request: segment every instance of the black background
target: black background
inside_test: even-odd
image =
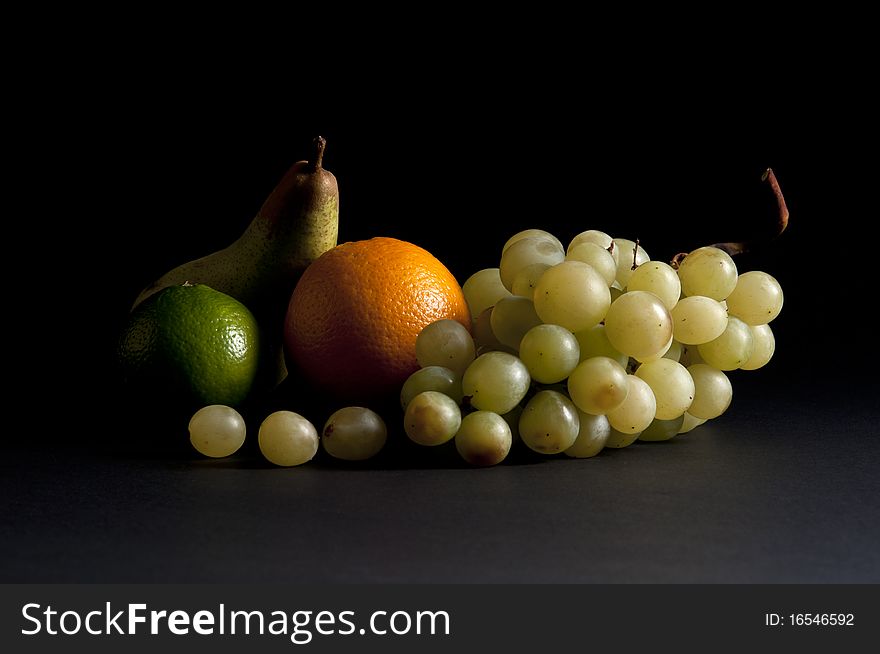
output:
[[[18,337],[10,350],[22,426],[13,432],[4,474],[8,504],[3,580],[147,581],[232,579],[334,581],[877,581],[876,382],[871,371],[873,329],[864,311],[873,302],[870,203],[876,135],[859,39],[844,47],[804,33],[802,42],[769,48],[750,33],[714,45],[714,30],[688,43],[667,32],[637,48],[634,33],[606,49],[587,44],[602,28],[593,24],[584,39],[536,42],[516,32],[501,50],[469,34],[470,51],[450,36],[430,57],[416,50],[417,34],[368,63],[353,54],[341,67],[321,50],[293,49],[280,58],[239,59],[237,49],[184,50],[185,38],[126,46],[124,35],[98,45],[82,42],[75,58],[59,56],[20,95],[23,180],[7,244],[20,244],[30,264],[13,271],[11,291],[24,317],[7,325]],[[505,239],[521,228],[544,227],[566,241],[586,228],[639,239],[654,259],[708,243],[741,238],[771,221],[776,207],[759,177],[767,165],[775,168],[792,212],[790,228],[776,243],[738,260],[741,270],[764,269],[781,280],[786,306],[774,326],[778,355],[766,369],[737,377],[731,412],[697,437],[655,447],[641,445],[584,462],[514,460],[492,471],[469,470],[446,454],[414,453],[408,463],[382,461],[375,471],[341,468],[321,460],[301,470],[275,471],[250,454],[216,466],[192,457],[142,457],[123,452],[143,418],[121,411],[112,348],[131,301],[145,284],[176,264],[221,248],[239,236],[286,168],[305,155],[316,133],[328,138],[325,165],[340,182],[340,241],[387,235],[414,241],[444,261],[461,282],[481,267],[495,266]]]

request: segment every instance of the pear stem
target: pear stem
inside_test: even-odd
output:
[[[323,156],[326,145],[326,140],[321,136],[316,136],[313,142],[314,150],[314,154],[310,161],[310,169],[314,171],[322,169],[322,164]]]
[[[767,241],[773,240],[783,233],[787,227],[789,219],[789,212],[780,186],[773,170],[768,167],[761,177],[761,181],[769,184],[777,203],[777,221],[774,233],[768,237]],[[756,244],[756,240],[751,241],[715,243],[711,246],[722,250],[732,256],[749,251]],[[678,253],[673,258],[671,262],[672,267],[677,269],[688,253]]]

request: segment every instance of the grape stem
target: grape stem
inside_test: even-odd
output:
[[[635,241],[633,249],[633,260],[631,268],[634,271],[638,267],[637,262],[637,257],[640,240],[637,238]]]
[[[788,226],[789,212],[781,188],[773,170],[768,167],[761,177],[761,181],[768,183],[774,195],[777,205],[777,221],[774,232],[766,241],[773,240],[782,234]],[[715,243],[711,246],[722,250],[732,256],[750,251],[754,246],[759,244],[758,238],[751,241]],[[678,253],[673,257],[671,264],[673,268],[677,269],[688,253]]]

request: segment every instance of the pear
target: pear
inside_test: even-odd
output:
[[[327,140],[319,136],[313,140],[314,151],[310,160],[298,162],[291,167],[265,201],[253,220],[237,240],[225,248],[172,269],[142,291],[135,301],[132,309],[163,288],[184,283],[203,284],[231,296],[248,307],[257,319],[267,344],[277,341],[280,353],[284,318],[292,291],[306,267],[326,251],[337,245],[339,196],[336,177],[321,166]],[[278,381],[284,378],[283,359],[279,357]]]

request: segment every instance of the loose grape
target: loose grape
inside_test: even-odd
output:
[[[442,393],[434,391],[426,391],[417,395],[409,402],[404,415],[404,430],[411,440],[421,445],[432,446],[443,444],[453,438],[460,427],[462,418],[460,408],[456,402]]]
[[[263,456],[272,463],[279,466],[294,466],[302,464],[312,459],[318,451],[319,440],[317,431],[313,424],[301,415],[290,411],[276,411],[268,416],[261,424],[258,434],[258,443]]]
[[[485,466],[496,465],[505,459],[511,447],[512,439],[510,427],[503,417],[494,412],[476,411],[465,416],[462,420],[458,431],[455,436],[455,447],[464,460],[472,465]]]
[[[223,405],[209,405],[198,410],[192,417],[189,423],[190,440],[194,448],[201,454],[208,457],[217,458],[229,456],[236,452],[244,443],[246,435],[246,424],[241,415],[233,408]]]
[[[325,451],[335,458],[351,461],[362,461],[373,457],[384,447],[387,436],[387,429],[384,421],[378,414],[368,408],[352,406],[340,409],[333,413],[324,425],[321,442]]]

